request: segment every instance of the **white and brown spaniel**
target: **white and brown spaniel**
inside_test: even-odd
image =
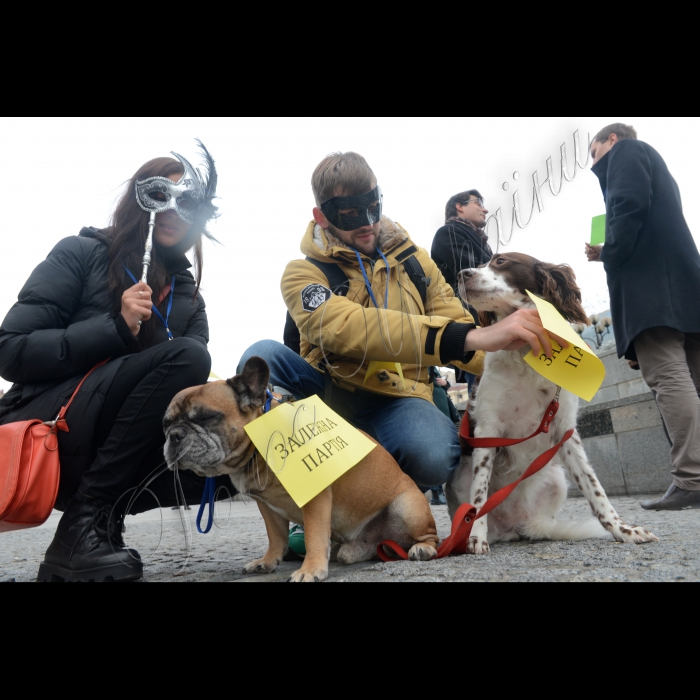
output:
[[[577,432],[547,467],[518,487],[511,497],[488,517],[476,522],[469,545],[469,553],[479,555],[489,554],[491,544],[504,541],[532,540],[579,541],[613,536],[617,542],[641,544],[658,541],[647,529],[626,525],[613,507],[587,458],[580,436]],[[463,300],[479,311],[481,326],[490,325],[522,309],[535,308],[526,290],[547,300],[570,322],[589,323],[581,303],[581,294],[570,266],[546,264],[524,254],[497,254],[488,266],[460,273],[460,292]],[[515,352],[502,351],[487,355],[485,371],[475,399],[470,404],[469,411],[476,438],[525,438],[537,431],[547,408],[556,396],[558,387],[528,366],[524,360],[531,348]],[[459,505],[470,502],[479,510],[493,493],[518,480],[534,460],[558,444],[577,424],[579,402],[576,396],[562,390],[559,412],[550,432],[515,447],[499,449],[476,449],[471,456],[465,456],[447,489],[453,517]],[[569,522],[556,519],[567,498],[568,486],[563,466],[586,497],[596,518],[585,522]]]

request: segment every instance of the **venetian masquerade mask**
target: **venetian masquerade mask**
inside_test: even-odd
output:
[[[322,212],[333,226],[343,231],[354,231],[369,225],[373,225],[381,220],[383,204],[383,197],[380,186],[365,195],[350,197],[336,197],[325,202],[321,207]]]
[[[216,189],[218,178],[214,160],[200,141],[200,147],[206,159],[205,170],[207,176],[205,180],[200,170],[196,169],[182,156],[176,153],[172,153],[182,164],[185,170],[182,178],[176,183],[165,177],[154,177],[136,183],[136,192],[138,203],[143,210],[155,215],[173,209],[184,222],[191,224],[198,220],[204,224],[216,216],[217,208],[213,206],[212,201],[216,196]]]
[[[205,161],[205,170],[206,178],[183,157],[175,153],[172,154],[183,164],[184,173],[181,179],[176,183],[165,177],[153,177],[136,183],[136,195],[139,206],[150,214],[150,218],[143,262],[142,282],[147,283],[149,269],[152,263],[153,242],[157,214],[171,210],[175,211],[182,220],[193,225],[189,235],[201,234],[213,239],[206,229],[207,222],[216,217],[218,209],[212,202],[216,197],[218,178],[215,162],[202,142],[197,141]]]

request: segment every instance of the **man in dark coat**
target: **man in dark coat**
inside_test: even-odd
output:
[[[700,254],[684,217],[679,187],[659,153],[649,145],[638,140],[636,131],[631,127],[616,123],[600,132],[592,143],[593,171],[600,180],[607,206],[607,229],[605,246],[587,247],[588,260],[603,262],[607,271],[619,356],[639,361],[644,378],[654,392],[673,442],[673,485],[663,499],[642,503],[646,510],[673,510],[700,509],[700,319]]]
[[[485,208],[483,196],[476,189],[454,195],[446,204],[446,223],[437,233],[434,239],[431,256],[442,272],[446,280],[459,297],[459,292],[457,279],[460,272],[466,269],[473,269],[489,263],[493,256],[485,230],[489,211]],[[474,376],[456,368],[457,383],[468,384],[471,388],[476,380]],[[478,319],[478,311],[468,306],[472,318]]]
[[[437,233],[434,239],[431,256],[443,273],[446,280],[458,294],[457,276],[462,270],[477,268],[490,262],[493,256],[485,231],[488,211],[485,207],[482,195],[475,189],[456,195],[449,200],[446,207],[446,223]]]

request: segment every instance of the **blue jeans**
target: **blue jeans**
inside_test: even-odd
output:
[[[332,408],[357,428],[372,436],[395,458],[403,470],[424,492],[447,483],[451,475],[460,463],[461,451],[456,426],[433,405],[423,399],[413,398],[390,398],[358,390],[354,394],[334,386]],[[325,375],[286,347],[274,341],[262,341],[252,346],[243,356],[239,369],[239,374],[248,359],[255,356],[263,358],[270,367],[272,384],[283,389],[298,400],[317,395],[325,399]]]

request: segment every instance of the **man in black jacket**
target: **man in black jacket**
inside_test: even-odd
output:
[[[607,229],[605,246],[587,247],[588,260],[604,262],[608,277],[619,356],[639,361],[644,378],[655,394],[673,443],[673,485],[663,499],[642,503],[646,510],[675,510],[700,509],[700,319],[700,254],[684,217],[679,188],[659,153],[649,145],[638,140],[636,131],[631,127],[616,123],[600,132],[592,143],[593,171],[600,180],[607,206]]]
[[[492,261],[493,253],[488,243],[488,238],[485,233],[488,211],[485,207],[482,195],[475,189],[456,195],[449,200],[446,207],[446,224],[437,233],[433,243],[431,256],[443,273],[446,280],[458,294],[457,276],[462,270],[477,268]]]
[[[483,196],[476,189],[454,195],[446,204],[446,223],[437,233],[434,239],[431,256],[442,272],[447,282],[459,297],[459,292],[457,279],[460,271],[477,268],[490,262],[493,256],[485,230],[489,211],[485,208]],[[474,376],[456,368],[457,383],[468,384],[471,388],[476,380]],[[469,306],[469,311],[474,318],[478,320],[478,312]]]

